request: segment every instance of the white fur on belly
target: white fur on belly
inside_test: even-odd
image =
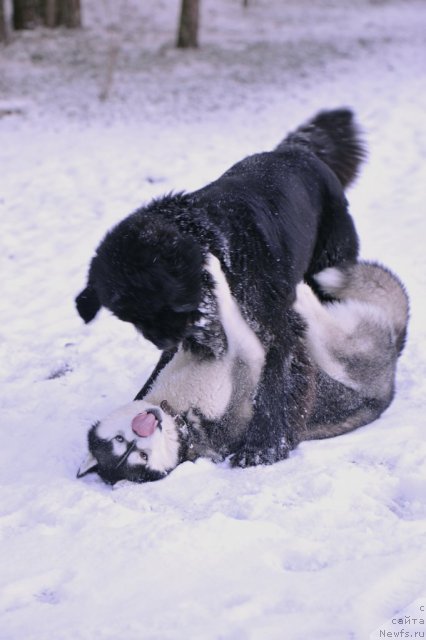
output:
[[[184,351],[180,346],[178,351],[174,357],[159,374],[152,388],[145,399],[155,404],[160,404],[163,400],[167,400],[171,407],[179,413],[194,408],[199,409],[206,418],[213,420],[223,416],[232,396],[232,360],[226,355],[219,360],[205,361],[196,361],[191,353]]]
[[[233,378],[234,364],[237,357],[248,366],[251,378],[251,384],[254,388],[260,376],[264,361],[264,350],[258,338],[244,319],[238,305],[232,295],[219,261],[215,256],[209,253],[205,267],[211,274],[215,283],[215,292],[218,304],[220,319],[227,338],[228,349],[225,355],[219,359],[199,361],[189,352],[185,352],[181,347],[173,358],[160,373],[145,400],[159,405],[164,399],[179,413],[193,408],[198,409],[207,419],[214,420],[223,416],[231,401],[234,382]]]
[[[252,374],[253,382],[256,384],[259,378],[265,359],[265,351],[259,339],[243,317],[240,309],[236,301],[232,295],[229,286],[218,259],[214,255],[208,254],[206,269],[212,274],[215,284],[215,291],[218,303],[220,319],[227,338],[229,351],[232,358],[238,356],[244,363],[248,365]]]

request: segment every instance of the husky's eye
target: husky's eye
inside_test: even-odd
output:
[[[140,456],[142,460],[142,461],[146,462],[148,459],[148,455],[143,451],[140,452]]]
[[[120,435],[116,435],[118,436],[115,436],[114,440],[120,443],[124,442],[124,437]]]

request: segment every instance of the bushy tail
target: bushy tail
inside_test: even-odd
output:
[[[399,279],[388,269],[383,266],[373,262],[361,261],[355,264],[340,268],[329,268],[314,276],[322,290],[338,300],[354,299],[380,308],[385,314],[394,331],[397,350],[400,353],[404,347],[409,316],[409,302],[407,294]]]
[[[333,170],[344,188],[354,181],[358,174],[361,163],[366,156],[366,149],[364,145],[352,111],[346,108],[319,112],[315,117],[292,132],[276,147],[277,151],[293,144],[306,146]]]

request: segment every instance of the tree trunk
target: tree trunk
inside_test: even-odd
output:
[[[0,42],[7,43],[8,39],[8,29],[6,13],[5,9],[4,0],[0,0]]]
[[[13,26],[16,30],[31,29],[40,24],[41,20],[41,11],[40,0],[13,0]]]
[[[53,28],[53,27],[64,26],[68,28],[77,28],[81,27],[81,5],[80,0],[43,0],[44,4],[44,13],[46,26]]]
[[[60,26],[64,26],[70,28],[76,28],[81,27],[81,5],[80,0],[13,0],[13,25],[15,29],[26,29],[33,28],[41,23],[51,28]]]
[[[45,25],[50,28],[56,27],[57,13],[56,0],[45,0]]]
[[[182,0],[180,20],[177,43],[177,48],[194,48],[198,47],[199,6],[199,0]]]
[[[58,24],[63,25],[69,28],[77,28],[81,27],[81,9],[80,0],[57,0],[58,10]]]

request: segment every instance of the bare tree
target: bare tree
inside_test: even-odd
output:
[[[80,0],[44,0],[46,7],[46,24],[53,27],[60,26],[65,26],[69,28],[77,28],[81,27],[81,5]],[[49,16],[50,20],[54,24],[49,24],[48,19]]]
[[[41,23],[41,4],[40,0],[13,0],[13,27],[18,30],[25,29],[32,29]]]
[[[177,43],[177,47],[182,48],[194,48],[198,47],[199,8],[199,0],[182,0]]]
[[[81,26],[81,5],[80,0],[13,0],[13,25],[15,29],[24,29],[33,28],[40,24],[43,24],[49,27],[65,26],[69,28],[77,28]]]
[[[7,13],[4,0],[0,0],[0,42],[7,43],[9,39],[9,26]]]

